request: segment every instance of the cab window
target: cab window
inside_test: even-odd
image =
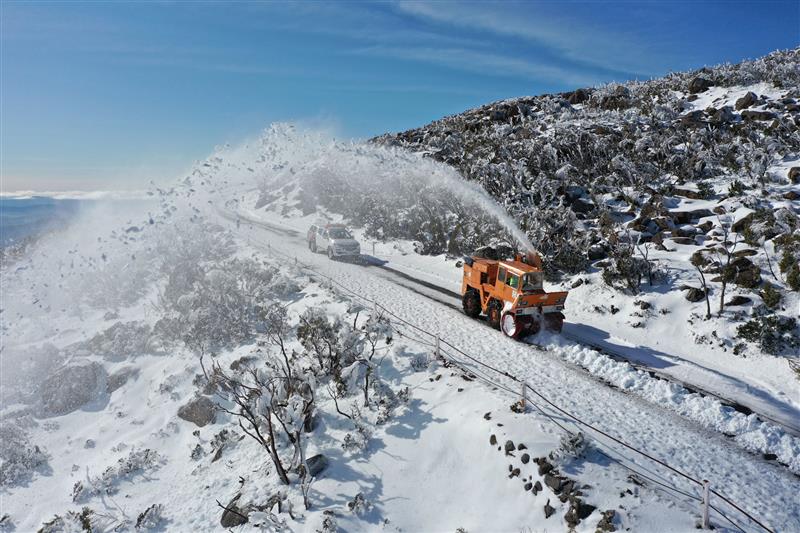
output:
[[[507,277],[506,284],[511,287],[515,289],[519,288],[519,278],[517,275],[509,273]]]
[[[506,279],[506,269],[502,267],[500,267],[498,273],[498,279],[499,281],[504,283]]]

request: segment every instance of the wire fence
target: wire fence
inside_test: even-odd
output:
[[[266,242],[268,251],[291,261],[306,271],[309,276],[319,276],[344,292],[364,302],[415,332],[415,338],[407,334],[403,336],[428,347],[438,349],[438,355],[465,370],[470,372],[482,381],[514,396],[519,396],[524,388],[532,393],[555,412],[560,413],[562,422],[568,421],[605,438],[654,463],[667,469],[681,478],[702,488],[705,482],[686,473],[662,460],[583,420],[560,406],[525,381],[505,370],[496,367],[474,356],[455,346],[436,333],[428,331],[391,311],[379,302],[361,294],[328,275],[321,272],[312,266],[299,261],[295,255],[288,254]],[[598,453],[641,478],[649,481],[670,493],[680,495],[695,502],[704,503],[703,497],[687,492],[665,481],[660,481],[649,475],[642,472],[642,466],[632,460],[640,469],[627,465],[621,459],[610,456],[612,448],[607,446],[608,452],[601,449],[603,443],[595,438]],[[713,489],[709,492],[717,497],[761,529],[770,533],[775,533],[772,529],[728,497]],[[538,403],[530,400],[527,401],[542,415],[561,430],[570,435],[574,434]],[[746,530],[717,507],[709,503],[708,507],[740,531]],[[492,373],[515,383],[519,388],[515,390],[493,378]],[[450,349],[442,349],[442,345]]]

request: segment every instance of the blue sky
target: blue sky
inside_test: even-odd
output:
[[[333,128],[339,136],[366,137],[409,128],[501,98],[567,90],[581,86],[662,75],[667,72],[756,57],[777,49],[796,47],[800,41],[800,2],[794,1],[668,2],[414,2],[358,3],[74,2],[0,2],[1,69],[2,190],[131,189],[174,178],[218,145],[254,136],[271,122],[288,120]]]

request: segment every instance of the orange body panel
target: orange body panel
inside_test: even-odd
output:
[[[503,308],[513,313],[530,314],[536,311],[541,313],[560,312],[563,308],[568,292],[564,291],[547,293],[542,290],[534,292],[523,292],[518,288],[514,288],[498,278],[498,274],[501,268],[506,271],[506,276],[512,275],[519,276],[530,273],[541,273],[541,262],[538,257],[523,262],[519,256],[512,260],[494,260],[478,258],[472,258],[472,264],[465,262],[463,266],[462,296],[470,289],[475,289],[480,296],[482,312],[486,313],[490,302],[495,299],[502,304]]]

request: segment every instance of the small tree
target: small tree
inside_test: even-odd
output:
[[[723,223],[719,216],[717,218],[720,228],[723,233],[723,241],[722,246],[724,254],[724,262],[720,255],[719,249],[716,249],[717,260],[720,267],[721,290],[718,317],[721,317],[724,310],[724,302],[727,285],[735,276],[734,270],[731,266],[733,255],[738,242],[738,233],[736,233],[732,243],[729,241],[730,227],[727,222]]]

